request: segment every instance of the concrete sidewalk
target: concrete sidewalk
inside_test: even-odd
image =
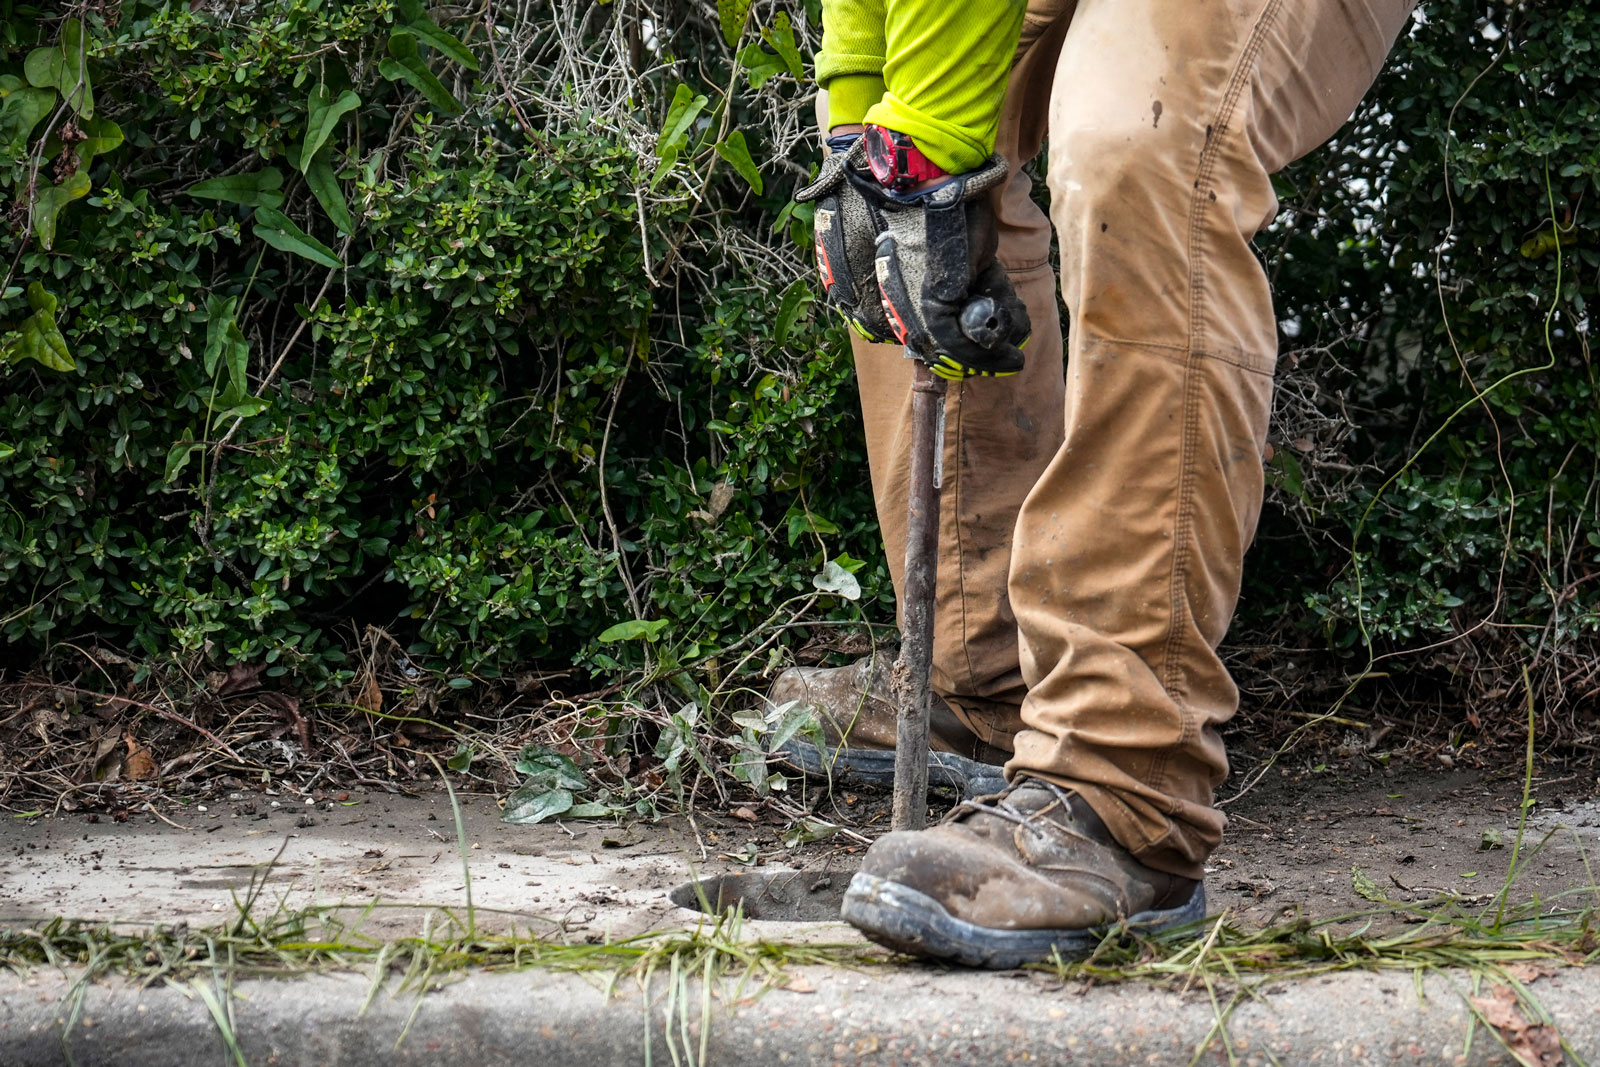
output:
[[[1228,1052],[1214,1037],[1215,1011],[1203,989],[1180,993],[1133,985],[1065,988],[1041,975],[964,973],[915,965],[857,971],[797,967],[793,986],[742,999],[731,982],[720,983],[709,1012],[705,1064],[836,1064],[1186,1064],[1211,1037],[1199,1064],[1228,1063]],[[646,999],[637,982],[625,979],[608,999],[598,979],[534,970],[511,973],[476,973],[423,996],[382,993],[362,1015],[369,979],[356,974],[240,983],[233,1006],[235,1034],[247,1064],[337,1066],[554,1064],[569,1067],[640,1064],[646,1061]],[[1492,1034],[1478,1028],[1467,1051],[1469,1016],[1460,982],[1436,975],[1423,983],[1421,998],[1409,975],[1345,974],[1306,981],[1268,983],[1228,1019],[1228,1040],[1238,1062],[1249,1064],[1514,1064]],[[92,984],[68,1041],[77,1064],[110,1067],[207,1067],[234,1062],[206,1006],[192,988],[133,989],[120,981]],[[0,1065],[42,1067],[68,1062],[61,1037],[68,980],[42,972],[25,980],[0,979]],[[1594,1062],[1600,1055],[1600,971],[1569,969],[1532,986],[1572,1050]],[[668,1010],[666,982],[658,979],[649,999],[650,1061],[700,1063],[702,987],[690,983],[685,1010]]]
[[[702,1036],[703,988],[691,981],[672,1001],[664,978],[647,995],[632,978],[606,996],[604,977],[535,970],[452,975],[420,1000],[390,982],[363,1014],[370,979],[362,973],[239,982],[230,1004],[243,1059],[251,1066],[553,1064],[563,1067],[647,1062],[666,1065],[704,1062],[722,1064],[1171,1064],[1240,1062],[1253,1064],[1514,1063],[1493,1033],[1471,1025],[1466,974],[1433,975],[1417,990],[1408,971],[1266,982],[1227,1019],[1227,1048],[1216,1037],[1217,1009],[1204,989],[1062,983],[1038,973],[972,973],[910,963],[874,963],[861,969],[791,968],[789,989],[716,984]],[[448,797],[266,798],[250,794],[125,823],[74,816],[0,820],[0,926],[60,915],[107,923],[186,923],[193,932],[233,917],[236,898],[259,884],[263,910],[342,904],[348,915],[379,898],[388,905],[364,917],[361,931],[380,940],[416,934],[427,906],[461,909],[465,884]],[[468,798],[463,819],[479,928],[579,941],[695,926],[683,889],[692,878],[774,878],[775,895],[748,899],[745,936],[770,941],[857,942],[860,936],[839,922],[767,921],[819,917],[859,861],[860,848],[842,836],[796,850],[781,845],[776,828],[702,814],[697,823],[506,826],[486,798]],[[1411,900],[1470,885],[1463,907],[1487,902],[1510,851],[1478,849],[1484,813],[1448,796],[1419,818],[1382,809],[1378,818],[1408,820],[1386,838],[1369,833],[1370,822],[1313,830],[1310,811],[1259,810],[1216,858],[1211,906],[1247,926],[1295,911],[1316,918],[1370,906],[1351,891],[1351,869],[1368,869],[1384,888]],[[78,1024],[66,1029],[73,976],[41,969],[22,976],[0,973],[0,1067],[69,1063],[137,1067],[236,1064],[204,999],[192,984],[139,990],[118,979],[88,984]],[[1600,968],[1567,968],[1529,983],[1570,1050],[1600,1067]],[[1547,903],[1584,882],[1582,858],[1596,831],[1587,806],[1560,814],[1578,827],[1539,851],[1524,885]],[[786,892],[811,912],[762,911]],[[1530,1021],[1513,1012],[1507,1025],[1512,1037]],[[1375,785],[1382,803],[1398,790],[1384,781]]]

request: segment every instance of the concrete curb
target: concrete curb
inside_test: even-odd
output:
[[[991,974],[901,965],[860,971],[795,967],[797,992],[781,989],[758,996],[724,982],[712,1004],[705,1062],[712,1064],[779,1063],[792,1067],[827,1064],[1187,1064],[1217,1019],[1204,990],[1182,993],[1131,985],[1080,989],[1027,974]],[[625,981],[608,997],[599,978],[539,970],[470,974],[424,996],[403,1042],[395,1046],[416,1004],[413,995],[381,993],[363,1016],[368,979],[360,975],[324,975],[288,980],[250,980],[236,985],[235,1032],[248,1064],[318,1067],[431,1064],[478,1067],[537,1064],[583,1067],[645,1063],[645,998],[636,981]],[[1516,1062],[1492,1035],[1478,1028],[1468,1053],[1467,975],[1434,975],[1422,982],[1421,999],[1410,975],[1348,973],[1268,984],[1231,1016],[1227,1033],[1238,1062],[1249,1064],[1510,1064]],[[91,984],[69,1041],[75,1063],[87,1067],[208,1067],[233,1062],[203,1001],[190,990],[161,987],[139,990],[120,980]],[[25,978],[0,975],[0,1067],[43,1067],[67,1062],[61,1035],[70,980],[42,970]],[[1600,1063],[1600,969],[1568,969],[1531,986],[1572,1051]],[[690,984],[688,1019],[671,1014],[679,1060],[699,1063],[701,987]],[[666,1042],[666,982],[658,981],[650,999],[651,1060],[659,1065],[676,1062]],[[1215,1042],[1198,1063],[1229,1062]]]

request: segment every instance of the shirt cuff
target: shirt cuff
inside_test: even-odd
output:
[[[882,99],[866,111],[865,122],[881,126],[912,137],[925,156],[948,173],[959,174],[979,168],[991,156],[996,130],[993,121],[986,130],[978,131],[937,119],[906,104],[891,93],[885,93]],[[830,91],[830,112],[833,97]],[[842,120],[829,119],[836,124]]]
[[[885,95],[885,84],[881,74],[860,73],[836,76],[827,83],[828,101],[828,120],[830,127],[863,122],[868,110],[878,103]]]

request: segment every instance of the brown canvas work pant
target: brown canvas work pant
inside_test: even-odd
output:
[[[1030,179],[1019,172],[996,198],[1002,262],[1029,308],[1034,333],[1021,375],[953,384],[948,395],[933,686],[984,740],[1015,751],[1007,773],[1030,772],[1077,788],[1120,841],[1149,866],[1196,879],[1223,829],[1211,795],[1228,770],[1217,727],[1236,711],[1238,693],[1216,651],[1236,606],[1243,558],[1259,516],[1277,330],[1266,276],[1249,243],[1278,211],[1269,175],[1323,143],[1345,121],[1373,81],[1412,7],[1410,0],[1030,0],[996,145],[1016,169],[1048,140],[1049,220],[1030,200]],[[897,588],[903,564],[910,428],[910,364],[898,346],[853,342],[877,508]],[[1060,242],[1061,295],[1071,323],[1066,356],[1048,257],[1052,221]]]

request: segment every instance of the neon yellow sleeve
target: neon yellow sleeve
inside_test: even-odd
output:
[[[816,57],[816,79],[828,92],[829,122],[834,126],[861,123],[868,110],[884,96],[886,0],[825,0],[822,11],[823,31],[822,49]]]
[[[829,90],[830,122],[835,125],[867,121],[911,135],[930,160],[955,174],[978,167],[993,150],[998,119],[1026,5],[1025,0],[823,0],[823,46],[816,63],[817,82]]]

